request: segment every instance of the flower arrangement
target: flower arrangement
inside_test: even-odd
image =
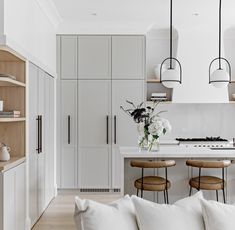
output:
[[[158,147],[159,142],[158,141],[160,137],[161,136],[166,134],[170,132],[171,130],[171,126],[168,120],[160,117],[161,112],[162,113],[166,111],[161,111],[155,114],[155,110],[159,102],[153,102],[153,106],[149,106],[145,107],[143,102],[140,104],[136,106],[133,102],[127,100],[126,102],[133,107],[129,109],[125,109],[121,106],[120,108],[126,113],[133,118],[134,122],[137,123],[137,128],[139,135],[139,139],[138,141],[139,147],[143,148],[147,147],[150,152],[154,146]]]

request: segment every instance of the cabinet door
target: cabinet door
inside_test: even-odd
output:
[[[4,180],[3,187],[4,191],[3,192],[4,199],[3,214],[3,230],[16,230],[16,208],[15,189],[15,173],[13,169],[11,170],[9,170],[3,174],[3,182]]]
[[[78,78],[81,79],[110,79],[111,77],[111,37],[109,36],[79,36],[78,41]]]
[[[38,212],[38,202],[37,198],[38,194],[38,184],[37,173],[38,167],[37,162],[38,154],[36,150],[37,148],[37,126],[38,104],[38,68],[34,65],[30,63],[29,66],[29,101],[28,105],[29,117],[29,130],[28,128],[29,134],[29,188],[29,216],[31,220],[32,225],[34,225],[39,217]]]
[[[55,133],[55,107],[56,109],[55,102],[55,79],[51,77],[50,76],[49,85],[49,98],[50,104],[49,121],[50,127],[49,134],[50,132],[49,139],[49,153],[50,151],[49,160],[50,169],[49,174],[50,178],[49,193],[50,201],[55,195],[55,135],[54,137]]]
[[[61,81],[61,102],[60,106],[61,116],[61,141],[60,139],[61,147],[60,171],[61,177],[60,175],[61,180],[60,182],[61,188],[77,188],[77,81]]]
[[[26,179],[25,181],[26,174],[25,167],[25,163],[23,163],[15,168],[15,201],[16,219],[16,229],[19,230],[25,230],[26,220]]]
[[[47,132],[46,130],[45,135],[45,143],[44,147],[45,159],[45,200],[46,206],[49,204],[53,197],[53,188],[54,182],[53,178],[54,172],[54,156],[53,149],[50,147],[53,145],[54,141],[51,137],[52,133],[53,125],[54,120],[51,120],[51,113],[53,112],[54,104],[52,104],[51,97],[53,97],[53,89],[52,85],[53,81],[53,78],[47,74],[46,76],[45,83],[45,117],[44,121]]]
[[[144,101],[144,80],[112,80],[112,114],[113,136],[112,141],[113,145],[112,152],[112,186],[115,188],[120,188],[121,184],[120,171],[120,159],[119,146],[137,146],[138,136],[137,129],[136,125],[131,117],[130,117],[120,109],[120,105],[124,107],[129,108],[130,104],[126,104],[126,100],[132,101],[135,104],[139,104]]]
[[[79,123],[78,127],[79,147],[79,188],[110,188],[110,161],[111,127],[111,81],[105,80],[97,80],[91,81],[87,80],[79,80],[78,98],[79,112]]]
[[[39,69],[38,84],[38,115],[42,116],[41,126],[42,132],[42,138],[41,142],[42,152],[36,156],[38,156],[38,172],[37,170],[38,176],[38,210],[39,216],[42,214],[46,207],[45,198],[45,133],[46,129],[45,122],[45,72]]]
[[[64,35],[66,36],[61,36],[60,43],[60,52],[58,52],[58,54],[60,53],[60,75],[61,79],[77,79],[77,36],[76,36]]]
[[[3,230],[25,230],[26,212],[26,188],[25,175],[26,177],[25,170],[25,163],[24,163],[20,165],[3,173],[3,185],[4,193],[3,191],[4,201],[3,210],[4,216],[3,220],[4,226]]]
[[[112,79],[144,79],[145,77],[145,37],[143,36],[113,36],[112,39]]]

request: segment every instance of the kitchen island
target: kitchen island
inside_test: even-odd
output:
[[[149,152],[145,150],[141,150],[136,147],[120,147],[121,164],[121,190],[122,194],[136,194],[136,191],[133,184],[134,184],[135,179],[141,177],[141,170],[137,168],[130,168],[130,161],[133,159],[149,159],[153,160],[172,159],[176,161],[176,166],[169,169],[169,179],[172,184],[172,186],[169,191],[170,202],[173,202],[184,197],[188,196],[189,190],[188,182],[191,177],[198,175],[198,171],[199,170],[187,167],[185,163],[187,159],[205,159],[209,160],[230,159],[235,159],[235,148],[232,146],[224,148],[210,148],[204,147],[198,148],[183,146],[175,144],[176,145],[160,145],[159,151],[155,152]],[[226,171],[226,179],[227,183],[226,194],[228,203],[235,203],[235,165],[232,164]],[[161,193],[145,192],[144,195],[145,198],[159,202],[163,202],[163,196]],[[203,169],[201,174],[208,175],[212,175],[221,177],[221,169]],[[146,171],[146,175],[164,175],[164,170],[155,170],[151,169]],[[207,199],[215,199],[215,195],[214,192],[206,191],[204,194]],[[220,200],[222,198],[220,192]]]

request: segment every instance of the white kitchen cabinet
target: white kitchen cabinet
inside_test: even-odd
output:
[[[120,162],[118,149],[120,145],[131,146],[136,145],[137,141],[137,133],[135,124],[131,120],[119,107],[125,104],[126,99],[133,100],[136,104],[144,101],[145,54],[145,40],[144,36],[84,36],[77,36],[78,45],[77,49],[78,55],[78,61],[77,65],[78,75],[78,80],[64,80],[64,74],[60,72],[62,64],[61,63],[63,52],[61,54],[61,45],[63,36],[57,37],[59,49],[57,61],[60,78],[58,85],[59,97],[58,104],[58,143],[57,147],[59,152],[58,163],[59,167],[58,171],[58,184],[61,189],[77,188],[83,191],[107,191],[120,188]],[[70,129],[68,129],[68,117],[70,114]],[[70,143],[68,143],[68,132],[70,135]]]
[[[51,200],[54,196],[54,143],[54,79],[48,75],[46,75],[45,80],[45,130],[44,134],[45,138],[44,139],[45,143],[44,147],[45,157],[45,205],[49,204]]]
[[[30,110],[29,119],[29,154],[29,208],[29,213],[31,221],[32,224],[37,223],[36,222],[38,218],[38,172],[38,154],[36,150],[38,143],[37,135],[38,129],[38,121],[36,120],[38,115],[38,104],[37,100],[38,96],[38,68],[30,63],[29,68],[29,76],[30,74],[29,83],[29,112]]]
[[[66,35],[62,36],[61,35],[60,47],[60,51],[58,52],[58,56],[60,52],[60,73],[61,79],[77,79],[77,36]]]
[[[54,79],[36,66],[30,63],[29,66],[29,214],[31,221],[31,225],[34,225],[54,196],[54,137],[54,128],[53,126],[54,120],[52,116],[54,108],[52,104],[54,100],[54,90],[53,92]]]
[[[45,140],[45,134],[46,130],[45,121],[45,91],[46,93],[45,86],[45,72],[40,69],[39,68],[38,75],[38,115],[41,116],[41,124],[38,126],[42,128],[41,129],[42,134],[40,135],[40,131],[38,135],[42,137],[42,139],[40,144],[42,149],[40,151],[37,156],[38,168],[37,172],[38,180],[38,210],[39,214],[43,213],[46,207],[45,198],[45,144],[44,146]]]
[[[7,171],[0,173],[0,186],[1,190],[0,195],[1,196],[0,201],[1,210],[0,213],[1,217],[0,218],[1,222],[0,223],[0,230],[25,230],[26,224],[26,192],[25,169],[25,163],[23,163]]]
[[[144,79],[145,77],[145,37],[143,36],[112,36],[112,79]]]
[[[111,154],[110,150],[111,144],[111,81],[105,80],[96,80],[92,81],[86,80],[79,80],[78,87],[78,109],[79,113],[78,118],[79,122],[78,127],[79,158],[79,188],[110,188],[110,166]]]
[[[77,119],[78,121],[77,112],[77,81],[73,81],[69,80],[70,81],[61,81],[60,90],[60,100],[57,101],[60,105],[60,114],[61,138],[59,141],[58,146],[61,152],[60,159],[60,183],[59,188],[77,188],[77,150],[78,152],[77,145]]]
[[[78,41],[78,79],[110,79],[111,77],[111,36],[79,36]]]
[[[121,184],[120,165],[120,159],[119,146],[137,146],[138,134],[136,124],[134,123],[132,118],[128,116],[124,111],[119,108],[122,106],[129,109],[130,105],[126,103],[126,100],[132,101],[136,105],[144,101],[144,80],[113,80],[112,83],[112,128],[113,132],[112,139],[112,184],[113,188],[120,188]]]

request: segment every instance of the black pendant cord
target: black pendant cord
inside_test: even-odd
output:
[[[221,30],[222,24],[222,2],[223,1],[219,0],[219,69],[221,69],[221,32],[222,28]]]
[[[173,8],[172,4],[173,6],[172,0],[170,2],[170,69],[174,68],[172,66],[172,56],[173,58],[172,50],[172,42],[173,28],[172,23],[173,25],[173,15],[172,17],[173,13]]]
[[[222,0],[219,0],[219,57],[216,58],[212,60],[209,66],[209,85],[210,83],[221,82],[226,82],[231,83],[232,79],[231,78],[232,75],[231,66],[229,62],[226,58],[223,58],[221,54],[222,38]],[[227,80],[222,79],[220,80],[211,80],[211,72],[213,63],[215,62],[217,61],[219,62],[219,66],[218,70],[222,70],[222,61],[227,65],[228,69],[229,79]]]
[[[170,56],[168,58],[164,59],[162,63],[161,62],[160,73],[160,82],[176,82],[181,84],[182,82],[182,68],[181,64],[178,59],[173,57],[173,0],[170,0],[170,40]],[[163,65],[167,62],[168,64],[168,60],[170,63],[170,67],[167,69],[172,70],[173,70],[173,60],[179,67],[179,79],[162,79],[163,69]]]

